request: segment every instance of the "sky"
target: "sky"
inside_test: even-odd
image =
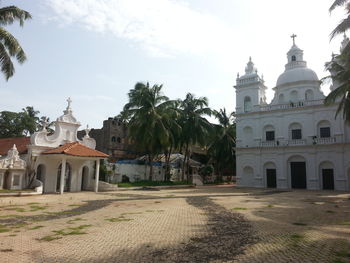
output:
[[[237,73],[243,74],[250,55],[259,73],[263,74],[268,91],[266,96],[270,101],[273,96],[272,90],[287,61],[286,54],[292,44],[291,34],[297,34],[296,43],[304,52],[304,58],[320,79],[328,74],[324,70],[324,63],[330,60],[332,52],[338,53],[342,36],[330,41],[329,34],[344,15],[344,11],[340,9],[330,14],[328,10],[333,0],[264,0],[112,0],[1,0],[0,6],[15,5],[30,12],[34,19],[25,22],[24,28],[16,24],[6,27],[20,42],[29,59],[22,65],[16,65],[16,73],[8,82],[0,75],[0,110],[18,111],[27,106],[32,106],[42,114],[54,120],[61,115],[67,104],[66,99],[71,96],[73,113],[84,128],[87,124],[94,128],[102,128],[103,120],[118,115],[128,100],[127,93],[138,82],[148,82],[152,84],[163,84],[163,93],[171,99],[184,98],[189,91],[199,97],[206,96],[209,100],[209,106],[217,110],[224,107],[229,111],[235,111],[235,93],[234,89]],[[322,89],[326,95],[329,91],[326,84]]]

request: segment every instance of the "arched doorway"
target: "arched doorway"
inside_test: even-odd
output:
[[[243,176],[242,180],[244,183],[244,185],[250,186],[254,184],[254,172],[253,168],[249,166],[245,166],[243,170]]]
[[[321,183],[322,185],[322,189],[325,190],[334,190],[334,167],[332,163],[328,161],[324,162],[322,162],[319,167]]]
[[[288,161],[290,169],[290,178],[291,188],[302,189],[306,189],[307,187],[306,163],[305,160],[306,159],[301,156],[294,156],[288,159]]]
[[[269,162],[264,165],[264,170],[266,181],[266,187],[269,188],[276,188],[277,186],[276,169],[275,163]]]
[[[65,177],[64,180],[64,192],[68,192],[70,191],[71,175],[71,167],[69,163],[66,163]],[[57,177],[56,191],[59,192],[60,190],[60,186],[61,174],[62,164],[60,164],[58,168]]]
[[[82,192],[83,190],[87,190],[88,184],[89,168],[86,166],[84,166],[82,170],[82,174],[81,187]]]
[[[45,165],[41,164],[39,165],[38,165],[36,173],[36,179],[42,182],[43,190],[44,193],[45,189],[45,181],[46,169]]]

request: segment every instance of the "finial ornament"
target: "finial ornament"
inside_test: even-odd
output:
[[[69,96],[67,100],[68,104],[67,109],[70,109],[71,107],[71,105],[72,101],[70,97]]]
[[[49,125],[48,119],[46,116],[42,121],[42,131],[47,131],[48,123]]]
[[[298,36],[296,34],[292,34],[291,37],[293,40],[293,45],[295,45],[295,38]]]
[[[87,125],[85,131],[86,134],[85,135],[86,139],[87,138],[91,137],[89,135],[89,133],[91,129],[89,129],[89,125]]]

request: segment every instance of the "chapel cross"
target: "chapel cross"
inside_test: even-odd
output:
[[[293,40],[293,45],[295,45],[295,38],[298,36],[294,34],[292,34],[291,37]]]
[[[71,100],[70,96],[67,100],[68,103],[68,107],[67,108],[69,109],[71,105],[72,100]]]

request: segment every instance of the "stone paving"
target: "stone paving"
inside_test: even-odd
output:
[[[342,192],[320,191],[296,191],[284,192],[267,189],[246,189],[226,186],[224,187],[201,187],[185,189],[172,189],[156,191],[134,190],[103,193],[96,194],[91,192],[72,193],[26,197],[0,198],[0,262],[234,262],[240,263],[255,262],[350,262],[350,194]]]

